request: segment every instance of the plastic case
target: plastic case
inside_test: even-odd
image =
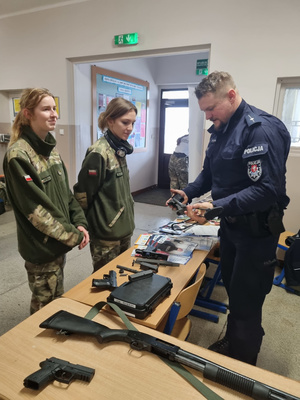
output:
[[[166,297],[170,294],[173,285],[170,278],[154,274],[152,276],[135,281],[130,281],[126,282],[111,292],[106,301],[116,304],[128,315],[139,319],[143,319],[152,312],[157,305]]]

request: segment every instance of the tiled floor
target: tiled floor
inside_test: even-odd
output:
[[[264,306],[263,325],[266,333],[258,360],[258,367],[272,371],[294,379],[300,380],[300,343],[299,339],[300,325],[300,297],[290,294],[281,288],[273,286],[272,292],[268,295]],[[4,333],[29,316],[29,303],[31,295],[28,286],[24,262],[18,253],[17,248],[16,230],[14,216],[12,210],[0,215],[0,261],[2,277],[0,284],[0,335]],[[132,244],[141,233],[146,233],[175,218],[174,212],[168,208],[139,203],[135,203],[136,228],[134,232]],[[68,254],[65,272],[65,290],[68,290],[92,273],[90,253],[88,247],[81,251],[74,249]],[[206,348],[221,336],[226,324],[226,314],[219,314],[219,322],[215,323],[203,319],[192,317],[192,330],[188,341]],[[225,289],[220,286],[215,289],[213,296],[215,300],[226,301]],[[207,274],[213,274],[215,266],[211,265]]]

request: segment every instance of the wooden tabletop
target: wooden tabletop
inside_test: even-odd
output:
[[[116,342],[101,344],[93,337],[76,335],[64,336],[58,335],[53,330],[39,328],[40,323],[58,311],[65,310],[84,317],[89,310],[89,306],[65,298],[61,298],[54,301],[0,337],[0,400],[32,399],[47,400],[97,400],[151,400],[155,399],[174,400],[181,399],[198,400],[205,399],[191,385],[176,373],[157,356],[146,352],[130,351],[128,343]],[[300,393],[300,383],[258,368],[218,354],[190,343],[184,342],[143,326],[135,325],[139,330],[178,346],[182,349],[199,356],[275,388],[296,395]],[[52,382],[39,391],[32,390],[24,387],[23,382],[26,377],[39,369],[39,363],[50,357],[54,357],[95,369],[95,375],[89,383],[78,380],[74,380],[69,386],[56,382]],[[201,373],[191,369],[192,373],[225,400],[251,399],[244,395],[203,378]],[[124,325],[118,317],[101,311],[93,320],[111,328],[123,329]]]
[[[169,277],[173,284],[170,295],[161,302],[150,315],[143,319],[139,319],[129,318],[141,324],[156,329],[170,309],[177,296],[188,283],[208,254],[208,251],[194,250],[191,260],[185,265],[180,265],[179,267],[159,266],[158,273],[160,275]],[[102,279],[104,274],[108,274],[110,270],[117,270],[117,285],[119,286],[128,280],[128,276],[120,276],[119,271],[115,266],[120,265],[139,270],[139,265],[135,263],[132,267],[132,262],[135,258],[131,255],[135,246],[133,246],[123,253],[74,287],[62,296],[92,306],[101,301],[105,301],[110,294],[110,290],[100,290],[96,288],[92,288],[92,279]]]

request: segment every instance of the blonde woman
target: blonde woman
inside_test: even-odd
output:
[[[33,313],[57,297],[63,295],[63,270],[65,263],[65,254],[78,244],[80,250],[89,242],[86,220],[81,208],[69,188],[68,175],[62,160],[56,148],[56,142],[50,131],[55,130],[56,122],[58,117],[54,97],[47,89],[40,88],[24,89],[20,101],[20,110],[15,119],[12,129],[11,140],[5,156],[3,165],[8,195],[14,211],[17,225],[18,247],[20,254],[24,259],[30,287],[32,294],[30,312]]]

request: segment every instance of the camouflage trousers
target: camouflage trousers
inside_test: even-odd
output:
[[[168,169],[170,180],[170,188],[173,189],[184,189],[188,184],[188,168],[189,158],[187,157],[177,157],[176,155],[172,154],[169,162]]]
[[[25,261],[25,267],[27,271],[29,286],[32,293],[30,308],[31,315],[56,298],[60,297],[64,292],[64,287],[63,282],[64,276],[63,271],[67,257],[63,255],[51,262],[43,264],[35,264]]]
[[[97,239],[92,239],[91,237],[90,244],[90,250],[92,257],[94,272],[96,271],[125,251],[131,246],[131,235],[117,241],[108,241]]]

